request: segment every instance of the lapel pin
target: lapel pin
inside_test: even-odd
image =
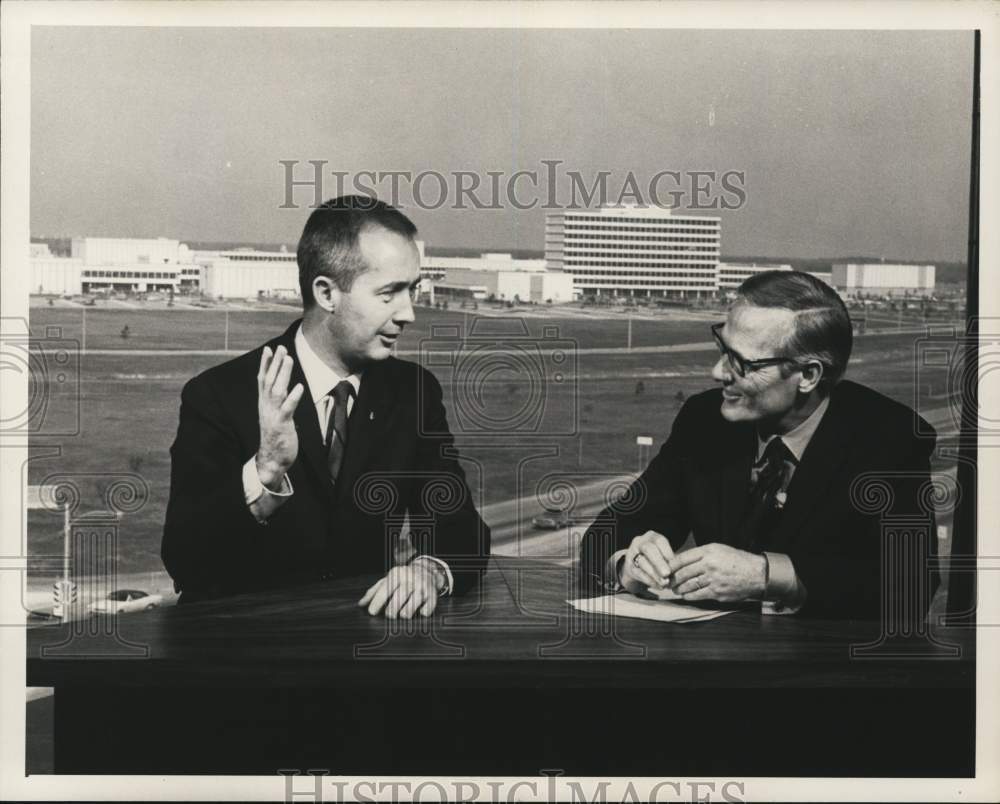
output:
[[[374,421],[375,417],[375,412],[373,411],[371,411],[369,415],[369,419],[370,421]]]

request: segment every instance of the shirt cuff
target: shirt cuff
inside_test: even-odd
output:
[[[423,554],[415,557],[409,562],[412,563],[420,559],[425,559],[434,562],[442,568],[446,577],[446,587],[439,592],[439,596],[443,597],[451,594],[454,587],[454,578],[448,565],[445,561],[430,555]]]
[[[806,595],[806,588],[795,571],[794,566],[789,556],[783,553],[765,552],[764,556],[768,564],[767,579],[762,608],[762,614],[793,614],[800,610],[805,603]]]
[[[269,489],[261,482],[256,465],[256,456],[252,456],[243,466],[242,478],[246,504],[250,506],[261,507],[253,505],[266,495],[276,498],[286,498],[293,495],[293,489],[290,479],[287,474],[282,478],[282,486],[281,491],[276,492]],[[255,511],[255,517],[260,521],[266,521],[266,516],[262,520]]]

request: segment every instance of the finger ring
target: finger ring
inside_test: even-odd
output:
[[[642,555],[637,553],[633,558],[632,562],[635,567],[639,567],[639,559]]]

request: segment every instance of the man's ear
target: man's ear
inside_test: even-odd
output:
[[[800,368],[801,376],[798,387],[798,391],[803,394],[809,394],[817,387],[824,374],[824,365],[818,361],[809,361]]]
[[[332,279],[321,275],[314,278],[312,285],[313,294],[316,304],[327,312],[332,313],[338,308],[340,300],[340,290]]]

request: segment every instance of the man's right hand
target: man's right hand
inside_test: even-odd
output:
[[[654,531],[648,531],[633,539],[627,551],[622,565],[620,581],[629,592],[644,591],[648,588],[660,590],[667,586],[670,574],[669,559],[674,558],[674,553],[666,537]]]
[[[304,385],[299,383],[289,392],[288,387],[294,362],[284,346],[279,346],[272,356],[270,347],[264,347],[257,377],[260,444],[256,458],[257,471],[262,484],[273,491],[279,490],[284,477],[296,459],[298,451],[298,439],[293,416],[296,408],[304,392]]]

